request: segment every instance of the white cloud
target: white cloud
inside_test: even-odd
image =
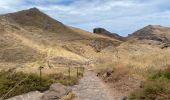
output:
[[[130,33],[143,26],[149,24],[158,24],[170,26],[170,23],[168,23],[170,12],[170,6],[169,2],[170,0],[71,0],[58,0],[15,0],[15,3],[11,0],[2,0],[4,1],[0,1],[0,13],[10,12],[28,8],[36,6],[37,7],[51,16],[56,19],[63,22],[68,25],[71,25],[86,29],[90,31],[95,27],[103,27],[113,32],[117,32],[122,34],[124,35]],[[66,1],[70,1],[72,3],[66,4]]]

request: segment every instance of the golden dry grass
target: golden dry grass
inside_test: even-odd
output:
[[[116,47],[117,51],[117,53],[114,47],[110,47],[105,49],[101,54],[99,58],[99,62],[93,69],[97,71],[98,75],[99,76],[106,82],[107,82],[111,89],[112,87],[114,91],[117,90],[119,95],[118,98],[123,95],[127,96],[131,95],[129,94],[143,85],[141,84],[146,81],[146,82],[146,85],[148,81],[145,80],[147,80],[148,76],[152,73],[153,74],[160,71],[161,70],[166,70],[168,66],[169,68],[170,62],[169,63],[170,57],[170,50],[169,48],[165,49],[161,49],[157,46],[145,44],[137,43],[132,43],[126,42],[119,45],[121,46]]]
[[[74,99],[76,95],[76,94],[72,92],[70,93],[69,94],[65,96],[61,99],[59,100],[74,100]]]

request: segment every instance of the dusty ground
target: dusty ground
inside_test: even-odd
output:
[[[121,100],[121,98],[127,98],[130,94],[132,92],[136,89],[140,87],[141,83],[141,80],[143,80],[139,77],[138,76],[134,77],[133,76],[131,77],[124,77],[118,81],[117,82],[105,83],[108,85],[112,95],[114,95],[114,99],[117,100]]]

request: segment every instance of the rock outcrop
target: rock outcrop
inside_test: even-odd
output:
[[[96,28],[93,30],[93,34],[94,33],[101,35],[106,36],[117,39],[123,41],[125,41],[125,38],[115,33],[112,33],[103,28]]]
[[[52,84],[49,90],[45,92],[43,96],[42,95],[42,100],[58,100],[65,96],[66,95],[68,95],[72,90],[69,88],[65,86],[60,84],[61,83],[54,83],[56,84]]]

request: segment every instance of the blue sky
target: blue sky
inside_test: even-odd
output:
[[[8,13],[30,8],[35,7],[39,8],[42,11],[46,13],[57,20],[61,21],[62,22],[67,25],[78,27],[86,30],[91,31],[96,27],[102,27],[112,32],[114,32],[124,36],[133,32],[137,30],[138,29],[150,24],[155,25],[159,24],[165,26],[170,27],[170,0],[1,0],[0,3],[0,14]]]

